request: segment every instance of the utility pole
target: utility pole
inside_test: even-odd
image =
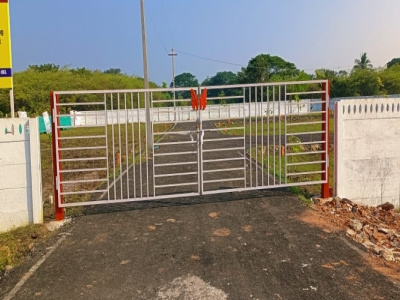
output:
[[[174,118],[175,122],[177,121],[176,116],[176,104],[175,99],[176,101],[175,90],[175,78],[174,61],[174,57],[178,55],[175,53],[174,52],[174,48],[172,48],[171,53],[167,55],[172,56],[172,65],[173,81],[173,87],[174,91],[173,92],[174,108]]]
[[[144,4],[144,0],[140,0],[141,6],[141,17],[142,37],[143,59],[144,75],[145,89],[149,89],[148,65],[147,58],[147,53],[146,36],[145,25]],[[146,124],[146,139],[149,150],[153,148],[153,144],[151,125],[150,104],[149,93],[145,91],[145,102]]]

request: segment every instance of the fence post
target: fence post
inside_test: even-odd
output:
[[[330,106],[329,107],[330,91],[330,81],[322,84],[322,90],[326,91],[322,95],[322,101],[325,103],[322,103],[322,111],[326,111],[322,115],[322,121],[326,121],[322,125],[322,131],[325,131],[322,135],[322,141],[326,141],[322,145],[322,150],[326,153],[322,153],[322,160],[326,162],[322,164],[322,170],[327,172],[322,174],[322,180],[326,180],[326,183],[321,185],[321,198],[329,198],[329,122],[330,116],[329,112]]]
[[[62,221],[64,218],[64,212],[63,208],[59,206],[59,202],[58,200],[60,195],[58,194],[62,193],[63,188],[61,183],[60,186],[60,191],[58,190],[57,179],[57,162],[56,157],[58,156],[59,159],[61,159],[61,151],[56,152],[56,143],[58,143],[58,148],[62,147],[59,139],[57,142],[55,134],[57,129],[57,135],[60,136],[60,129],[56,127],[56,121],[58,126],[60,126],[60,121],[58,117],[59,113],[59,109],[58,105],[55,109],[54,102],[54,93],[52,92],[50,93],[51,103],[52,129],[52,138],[53,170],[54,196],[55,202],[54,200],[55,206],[55,215],[56,221]],[[62,183],[62,176],[60,172],[58,181]],[[57,105],[59,102],[59,97],[57,94],[56,99]],[[61,161],[59,164],[59,168],[61,171]],[[61,203],[63,203],[62,195],[61,198]]]

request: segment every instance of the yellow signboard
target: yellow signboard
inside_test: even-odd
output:
[[[0,0],[0,88],[6,88],[10,89],[13,87],[12,72],[11,47],[10,29],[9,14],[9,5],[8,0]]]

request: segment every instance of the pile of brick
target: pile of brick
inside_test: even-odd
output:
[[[384,258],[386,261],[400,261],[400,214],[395,213],[393,205],[389,203],[382,204],[376,207],[369,206],[363,206],[344,198],[336,197],[327,201],[320,198],[313,198],[313,206],[325,214],[326,218],[346,230],[346,235],[351,239],[363,245],[373,253]]]

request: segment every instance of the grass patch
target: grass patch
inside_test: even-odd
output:
[[[245,131],[246,135],[249,135],[251,130],[251,135],[256,135],[256,128],[258,137],[263,132],[264,135],[274,135],[285,134],[285,124],[297,123],[304,122],[318,122],[322,121],[321,116],[317,115],[301,115],[299,116],[292,116],[292,119],[287,118],[286,122],[284,118],[280,121],[281,127],[279,129],[279,117],[270,117],[269,120],[265,117],[263,117],[263,126],[261,126],[261,117],[257,118],[257,127],[256,124],[256,118],[252,118],[251,123],[251,127],[247,117],[246,122]],[[243,135],[243,129],[228,129],[235,127],[243,127],[243,119],[236,119],[234,120],[215,123],[215,126],[221,128],[221,133],[232,135]],[[315,124],[298,125],[292,126],[291,125],[287,126],[287,133],[296,133],[303,132],[322,131],[322,124],[315,123]],[[330,118],[329,131],[332,134],[334,131],[334,123],[333,118]]]
[[[51,236],[55,234],[55,232],[49,232],[44,225],[34,224],[21,227],[17,228],[4,233],[0,233],[0,272],[4,270],[5,266],[9,265],[13,266],[17,266],[21,262],[25,256],[31,252],[35,244],[42,242]],[[32,238],[32,234],[37,234],[37,238],[35,239]]]

